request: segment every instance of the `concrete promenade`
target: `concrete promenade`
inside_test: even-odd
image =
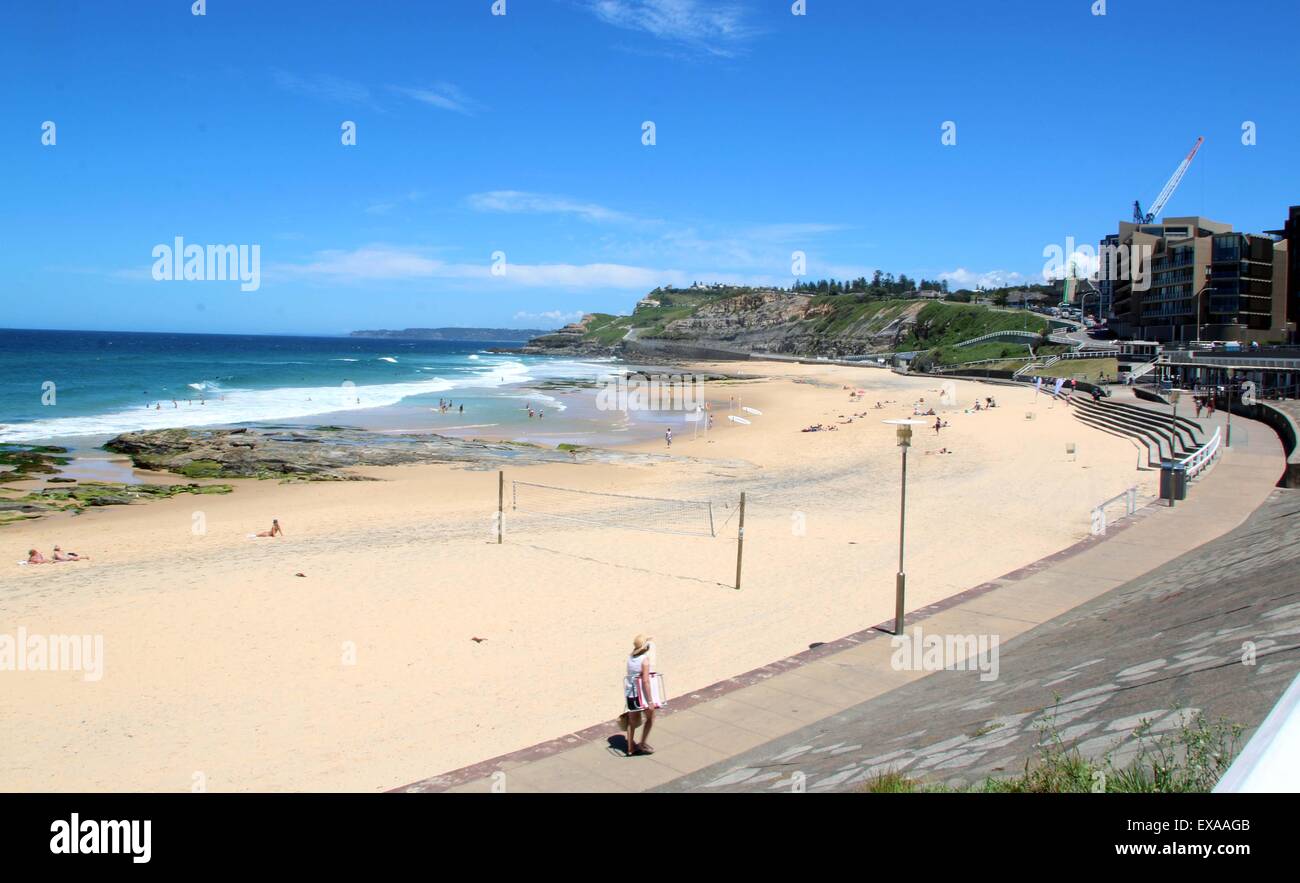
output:
[[[907,695],[913,709],[962,675],[965,693],[974,693],[978,672],[895,671],[890,636],[877,627],[864,630],[683,697],[672,697],[669,709],[659,715],[651,739],[655,756],[625,758],[616,723],[605,722],[517,752],[416,782],[395,790],[413,792],[622,792],[666,788],[780,787],[780,770],[752,772],[755,759],[776,757],[821,733],[819,749],[835,771],[800,762],[811,787],[830,789],[862,778],[890,752],[849,737],[850,722],[875,700]],[[1030,632],[1151,572],[1238,528],[1265,502],[1275,498],[1274,486],[1286,463],[1277,435],[1264,424],[1233,418],[1233,445],[1175,508],[1156,502],[1110,528],[1104,537],[1091,537],[1047,558],[926,608],[908,611],[907,627],[936,635],[997,635],[1006,659],[1008,643]],[[941,755],[949,738],[962,741],[961,733],[935,741],[925,731],[943,727],[941,716],[931,716],[932,725],[887,734],[901,754],[922,749]],[[1078,672],[1059,672],[1060,689],[1068,696]],[[1014,680],[1006,669],[994,688],[1011,689]],[[1020,720],[1014,729],[1017,739],[1026,736]],[[954,723],[972,717],[967,713],[951,717]],[[994,745],[1010,754],[1010,742]],[[849,765],[855,772],[834,779]],[[962,774],[976,774],[974,762]]]

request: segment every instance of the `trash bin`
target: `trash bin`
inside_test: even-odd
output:
[[[1161,460],[1160,493],[1161,498],[1176,501],[1186,499],[1186,466],[1182,462],[1170,460]]]

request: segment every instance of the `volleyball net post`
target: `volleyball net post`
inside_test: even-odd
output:
[[[738,536],[736,570],[735,590],[739,591],[741,587],[741,578],[743,558],[744,530],[745,508],[745,492],[741,492],[739,504],[738,519]]]
[[[499,470],[498,504],[497,523],[497,544],[502,544],[503,540],[504,504],[504,470]]]

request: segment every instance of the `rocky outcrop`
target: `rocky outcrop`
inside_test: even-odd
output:
[[[532,338],[527,344],[515,351],[523,354],[569,356],[610,356],[617,355],[620,349],[617,344],[603,344],[587,338],[588,326],[596,317],[592,314],[586,314],[577,322],[569,324],[553,332]]]
[[[137,468],[173,472],[196,478],[300,478],[314,480],[367,480],[349,471],[350,467],[399,465],[421,463],[461,463],[470,468],[495,469],[506,463],[574,462],[583,461],[642,463],[664,459],[656,455],[623,453],[596,449],[554,450],[527,444],[456,439],[432,434],[386,434],[346,428],[322,427],[313,429],[273,430],[234,429],[228,430],[176,429],[142,431],[122,434],[107,442],[106,449],[128,455]]]
[[[232,492],[231,486],[223,484],[130,484],[94,481],[77,482],[65,478],[59,487],[46,487],[27,493],[20,497],[0,499],[0,526],[25,520],[37,518],[57,512],[71,512],[77,515],[91,507],[127,505],[142,501],[167,498],[183,494],[224,494]],[[70,482],[72,486],[61,486]]]
[[[714,344],[745,351],[836,358],[890,350],[911,330],[922,304],[910,304],[895,315],[887,316],[875,311],[856,320],[849,311],[806,295],[770,291],[749,293],[701,305],[691,316],[668,322],[660,338],[676,341],[691,341],[701,345]]]
[[[657,292],[639,302],[631,317],[588,316],[555,332],[535,338],[519,351],[527,354],[637,357],[652,356],[703,359],[733,359],[765,354],[836,358],[891,352],[916,330],[918,315],[928,301],[872,298],[851,294],[828,297],[783,291],[746,289],[733,293]]]

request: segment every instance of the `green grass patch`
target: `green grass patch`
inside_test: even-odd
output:
[[[939,347],[934,352],[935,364],[947,366],[987,359],[1027,360],[1031,354],[1028,346],[1011,343],[989,342],[966,347]]]
[[[1138,756],[1122,767],[1117,767],[1110,752],[1095,760],[1083,757],[1076,748],[1063,744],[1053,715],[1038,727],[1044,734],[1037,757],[1027,761],[1024,774],[1000,779],[992,777],[961,790],[909,777],[898,771],[886,771],[859,787],[861,793],[948,793],[956,791],[980,793],[1209,793],[1226,772],[1237,754],[1244,727],[1221,719],[1212,722],[1200,711],[1186,718],[1178,730],[1153,736],[1151,720],[1143,720],[1132,735],[1138,742]]]
[[[917,323],[913,330],[899,345],[898,349],[902,351],[934,349],[953,346],[957,343],[997,331],[1015,330],[1044,334],[1050,329],[1047,321],[1031,313],[1010,313],[979,306],[933,302],[925,304],[917,315]]]
[[[1095,383],[1103,375],[1112,382],[1118,376],[1118,361],[1114,358],[1101,358],[1099,359],[1064,359],[1044,369],[1034,371],[1041,376],[1073,378]]]

